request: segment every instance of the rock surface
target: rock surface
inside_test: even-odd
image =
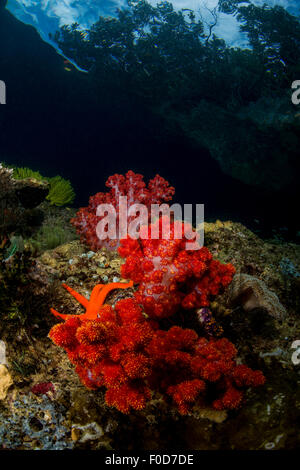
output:
[[[34,216],[33,209],[40,205],[42,201],[44,201],[49,191],[49,184],[44,181],[38,181],[33,178],[18,180],[13,178],[13,170],[4,167],[0,161],[0,235],[9,233],[17,230],[22,231],[23,227],[28,225],[28,220]]]
[[[0,340],[0,365],[5,365],[7,364],[6,353],[6,346],[4,341]]]
[[[25,209],[32,209],[38,206],[45,200],[47,195],[48,195],[49,191],[50,184],[45,181],[39,181],[33,178],[27,178],[23,180],[18,180],[16,183],[16,193],[21,204]]]
[[[247,274],[237,274],[234,278],[229,289],[230,300],[232,304],[241,305],[246,312],[259,308],[264,309],[272,316],[278,319],[284,319],[286,316],[286,310],[280,302],[276,294],[267,288],[265,284],[262,280]]]

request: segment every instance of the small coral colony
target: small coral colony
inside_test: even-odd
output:
[[[51,308],[52,313],[63,321],[52,328],[49,335],[53,342],[65,350],[82,383],[92,391],[104,387],[106,403],[124,413],[143,409],[155,394],[159,394],[166,400],[172,402],[183,415],[189,413],[193,406],[208,407],[218,410],[236,409],[242,404],[244,391],[249,387],[254,387],[264,384],[265,378],[261,371],[254,371],[245,365],[236,363],[237,350],[234,345],[222,335],[222,329],[217,326],[209,309],[211,300],[231,283],[235,270],[231,264],[225,265],[214,259],[206,246],[193,251],[185,249],[187,240],[185,222],[170,220],[170,237],[150,239],[151,229],[161,231],[166,214],[141,229],[139,239],[128,236],[120,240],[100,240],[95,230],[100,218],[96,215],[98,204],[111,203],[119,214],[119,195],[128,196],[128,206],[140,202],[150,208],[151,204],[166,203],[172,199],[175,190],[168,182],[158,175],[146,186],[141,175],[129,171],[126,175],[115,175],[109,178],[106,184],[110,191],[91,196],[88,207],[80,209],[72,222],[82,239],[93,251],[105,247],[111,250],[116,248],[125,261],[121,268],[121,274],[126,283],[97,284],[88,299],[64,284],[68,291],[86,310],[82,315],[61,314]],[[129,289],[127,298],[120,300],[113,306],[105,303],[107,293],[118,288]],[[194,317],[201,325],[202,337],[192,329],[184,328],[178,324],[183,316]],[[179,230],[183,234],[181,240],[177,235]]]

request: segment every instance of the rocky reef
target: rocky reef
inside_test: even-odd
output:
[[[22,231],[22,227],[26,227],[30,225],[29,221],[37,216],[38,212],[32,211],[43,202],[47,196],[49,191],[49,186],[47,182],[37,180],[34,178],[29,178],[17,180],[13,177],[13,170],[5,167],[0,162],[0,235],[6,234],[17,230]]]
[[[211,306],[214,317],[224,330],[224,335],[234,343],[238,351],[238,361],[247,363],[251,368],[262,370],[266,378],[266,385],[248,391],[242,408],[230,411],[206,409],[196,406],[184,417],[156,392],[143,411],[132,411],[128,416],[106,405],[102,389],[88,391],[81,383],[65,352],[53,344],[47,336],[50,328],[58,322],[49,312],[49,293],[52,297],[52,305],[61,311],[74,314],[82,312],[82,307],[70,296],[66,296],[61,284],[65,282],[87,298],[96,284],[122,281],[120,272],[123,261],[117,253],[103,249],[95,253],[76,240],[45,251],[36,258],[35,272],[43,286],[39,307],[33,320],[9,329],[0,317],[1,333],[1,355],[2,371],[0,379],[1,400],[0,412],[1,418],[0,435],[3,448],[18,449],[99,449],[132,450],[138,446],[142,449],[174,448],[197,449],[293,449],[299,446],[298,423],[300,414],[298,393],[299,367],[292,362],[292,343],[299,338],[299,290],[300,250],[298,245],[262,240],[239,223],[227,222],[214,222],[205,226],[206,245],[218,261],[232,263],[237,270],[232,283],[225,292],[217,296]],[[115,290],[110,293],[106,302],[113,306],[121,299],[132,297],[133,293],[127,290]],[[194,327],[186,318],[185,327]]]

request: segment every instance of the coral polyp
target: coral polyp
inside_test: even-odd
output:
[[[138,290],[135,294],[136,299],[143,307],[149,316],[155,318],[162,318],[171,316],[181,307],[188,310],[209,306],[211,298],[216,295],[231,282],[235,269],[231,264],[222,264],[217,260],[213,260],[212,255],[205,246],[196,250],[186,250],[186,245],[189,241],[185,234],[188,230],[187,224],[180,221],[170,222],[165,215],[146,228],[141,228],[141,236],[139,240],[128,238],[121,241],[119,252],[126,260],[121,269],[122,276],[140,284]],[[170,239],[151,239],[151,233],[161,233],[164,222],[170,226]],[[183,233],[182,238],[177,238],[177,235]]]
[[[76,217],[71,220],[82,240],[85,243],[93,250],[97,250],[104,247],[110,250],[116,250],[119,245],[119,238],[118,234],[120,226],[120,215],[122,214],[128,223],[135,218],[126,212],[135,204],[142,204],[149,212],[149,219],[151,204],[160,204],[171,200],[175,192],[175,190],[165,179],[158,175],[148,182],[148,187],[143,180],[143,175],[129,171],[124,175],[116,174],[108,178],[105,185],[110,189],[107,193],[100,192],[90,197],[88,207],[81,208],[77,213]],[[116,216],[116,234],[115,238],[109,237],[103,240],[98,238],[96,229],[99,223],[103,220],[103,216],[97,216],[97,207],[103,204],[109,204],[114,208]],[[120,196],[127,197],[126,207],[120,207]]]

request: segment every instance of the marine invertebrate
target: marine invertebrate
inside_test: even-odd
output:
[[[174,326],[168,331],[157,330],[147,350],[156,362],[155,380],[160,379],[160,385],[167,394],[171,395],[179,410],[182,414],[186,414],[192,405],[200,395],[200,401],[205,406],[209,405],[218,410],[239,408],[243,399],[243,387],[256,386],[263,384],[265,380],[263,374],[259,371],[253,371],[245,365],[237,365],[235,361],[237,351],[233,344],[225,338],[208,340],[204,338],[199,338],[194,331]]]
[[[124,212],[135,204],[140,203],[149,209],[152,204],[160,204],[171,200],[175,191],[164,178],[157,175],[146,185],[141,174],[136,174],[132,171],[129,171],[124,175],[115,174],[107,179],[106,186],[111,189],[106,193],[100,192],[90,198],[88,207],[82,208],[78,211],[76,217],[71,220],[81,238],[82,241],[89,245],[91,249],[95,251],[103,247],[113,250],[118,248],[119,244],[119,238],[100,240],[97,235],[96,231],[96,227],[103,218],[103,216],[97,216],[97,207],[102,204],[111,204],[115,209],[117,217],[116,224],[116,234],[118,234],[119,226],[120,205],[119,196],[127,196],[127,204]],[[126,217],[128,222],[133,218],[130,215]]]
[[[236,363],[237,349],[225,338],[208,340],[198,336],[194,330],[173,326],[168,330],[161,329],[158,320],[172,314],[180,307],[189,308],[208,305],[210,296],[216,294],[231,281],[234,269],[231,265],[223,265],[213,260],[210,252],[204,248],[194,251],[185,250],[186,238],[174,239],[176,228],[182,229],[186,228],[182,222],[171,222],[171,239],[142,239],[146,231],[141,227],[141,240],[127,239],[121,242],[120,252],[127,258],[121,274],[132,279],[128,284],[116,283],[95,286],[89,300],[68,286],[62,285],[87,309],[84,315],[64,315],[51,308],[52,314],[66,322],[54,326],[48,335],[56,345],[64,348],[80,379],[87,388],[94,390],[104,387],[106,404],[115,407],[124,414],[134,410],[142,410],[155,392],[159,393],[167,400],[171,400],[181,414],[187,414],[196,403],[217,410],[236,409],[242,404],[244,388],[263,384],[265,380],[262,373]],[[113,307],[104,303],[107,294],[111,289],[133,287],[133,280],[141,283],[135,297],[121,300]],[[197,313],[208,328],[215,331],[216,326],[208,309],[202,308]],[[156,222],[160,228],[161,219]],[[140,304],[144,306],[145,314]]]
[[[216,260],[212,260],[212,255],[205,246],[196,250],[186,250],[187,239],[186,235],[188,227],[186,223],[179,221],[171,222],[169,239],[151,239],[151,233],[160,233],[166,216],[163,216],[148,227],[142,227],[140,233],[140,240],[129,238],[122,240],[119,249],[120,255],[127,259],[121,269],[121,273],[124,278],[130,279],[140,284],[135,296],[136,300],[142,305],[148,315],[155,318],[161,318],[171,316],[181,307],[185,309],[193,309],[209,306],[210,298],[218,294],[221,289],[225,287],[231,282],[235,269],[231,264],[225,265]],[[182,238],[177,238],[178,234],[182,234]]]
[[[35,394],[36,395],[47,395],[48,391],[49,392],[55,393],[55,388],[52,382],[41,382],[36,384],[31,388],[31,392]]]
[[[43,181],[49,183],[49,192],[46,198],[51,204],[60,207],[69,204],[73,202],[75,197],[75,193],[70,181],[65,179],[60,176],[56,176],[51,178],[45,177],[39,172],[26,167],[14,167],[12,171],[13,171],[13,177],[16,179],[34,179],[38,181]]]
[[[60,176],[56,176],[49,179],[50,186],[50,190],[48,195],[46,199],[50,201],[51,204],[59,207],[73,203],[75,197],[75,193],[70,181],[65,179]]]
[[[218,410],[238,408],[242,402],[244,389],[250,386],[257,386],[264,383],[264,375],[259,371],[254,371],[244,366],[235,363],[236,349],[227,339],[211,340],[199,338],[195,331],[174,326],[168,331],[160,330],[157,323],[146,318],[142,310],[132,297],[118,301],[114,309],[108,305],[104,305],[99,309],[97,318],[89,319],[81,315],[68,317],[64,323],[56,325],[51,329],[49,336],[55,344],[65,349],[83,384],[88,388],[94,390],[102,387],[106,388],[105,400],[107,405],[115,407],[123,413],[143,409],[151,398],[153,391],[160,392],[168,401],[170,397],[182,415],[188,413],[197,401]]]
[[[88,388],[96,389],[102,386],[107,386],[106,399],[107,403],[126,413],[131,409],[142,409],[151,395],[149,389],[142,380],[148,373],[150,365],[150,360],[143,352],[143,348],[149,343],[152,337],[152,328],[143,315],[142,311],[132,298],[118,301],[114,311],[110,305],[104,305],[90,315],[68,316],[60,317],[66,319],[65,323],[56,325],[51,329],[49,336],[55,343],[65,349],[71,362],[76,366],[76,370],[81,380]],[[99,289],[97,285],[97,289],[93,294],[99,299]],[[82,298],[74,293],[79,301],[84,302]]]
[[[241,273],[235,277],[230,287],[229,293],[232,304],[242,305],[245,311],[250,311],[256,308],[260,308],[266,310],[268,314],[278,319],[284,319],[287,314],[285,307],[280,302],[278,297],[275,292],[271,291],[262,280],[247,274]]]
[[[26,167],[14,167],[13,170],[13,177],[16,179],[22,179],[33,178],[37,180],[42,180],[44,179],[40,172],[38,171],[36,171]]]
[[[216,320],[214,319],[210,310],[206,307],[199,309],[196,312],[198,320],[203,326],[206,333],[210,336],[221,336],[223,332],[223,330],[221,326],[217,324]]]
[[[112,283],[105,285],[103,284],[99,284],[95,286],[91,294],[90,299],[85,298],[85,297],[77,292],[66,284],[62,284],[65,289],[82,305],[85,307],[86,311],[85,313],[81,315],[81,319],[96,319],[100,308],[103,304],[108,293],[113,290],[117,288],[123,289],[128,288],[133,286],[133,281],[128,283]],[[50,308],[51,312],[57,317],[66,320],[71,316],[67,314],[61,314],[54,309]]]

